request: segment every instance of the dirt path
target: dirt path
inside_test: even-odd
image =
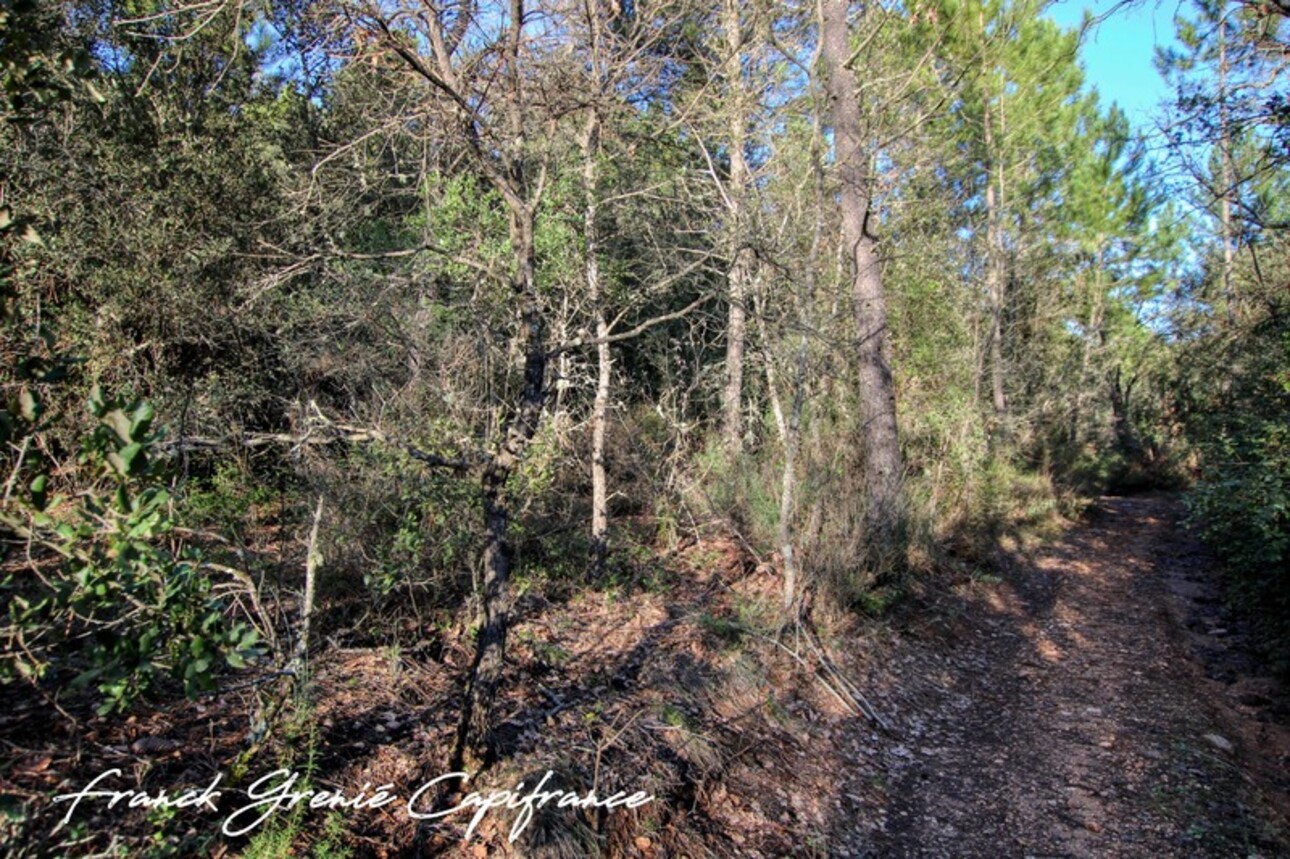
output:
[[[1121,857],[1290,855],[1269,822],[1274,816],[1251,782],[1214,705],[1201,691],[1168,613],[1170,566],[1179,558],[1175,503],[1163,498],[1107,498],[1100,513],[1009,575],[974,611],[969,635],[920,682],[913,679],[901,700],[902,742],[887,757],[887,816],[875,838],[876,855],[947,857]],[[910,664],[907,678],[930,666]]]

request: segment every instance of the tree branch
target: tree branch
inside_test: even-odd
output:
[[[631,339],[658,325],[685,317],[700,306],[712,300],[713,296],[705,294],[678,311],[651,318],[629,330],[604,337],[592,339],[578,338],[552,348],[547,354],[549,359],[565,352],[584,347],[617,342]]]

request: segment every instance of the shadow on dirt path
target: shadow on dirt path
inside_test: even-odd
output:
[[[1218,710],[1196,678],[1168,612],[1172,560],[1180,559],[1176,501],[1159,497],[1103,498],[1098,514],[1032,559],[1019,560],[1011,573],[972,608],[971,634],[927,671],[928,653],[913,657],[930,679],[912,685],[900,705],[903,743],[888,753],[886,822],[874,836],[878,856],[986,857],[1290,856],[1269,808],[1238,759],[1241,742],[1218,720]]]

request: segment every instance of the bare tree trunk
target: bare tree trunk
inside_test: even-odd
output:
[[[986,169],[987,251],[987,284],[990,314],[989,341],[992,403],[995,422],[991,438],[997,440],[1002,435],[1007,411],[1003,354],[1003,321],[1005,306],[1005,265],[1001,221],[1001,213],[1004,203],[1003,166],[995,151],[995,142],[991,111],[988,100],[983,113],[984,137],[987,156]]]
[[[742,394],[745,357],[747,284],[749,277],[749,267],[746,252],[737,249],[735,259],[728,276],[729,304],[727,327],[726,382],[723,398],[723,438],[727,451],[732,454],[738,454],[742,448]]]
[[[321,557],[317,547],[320,527],[324,506],[324,496],[320,495],[313,517],[307,544],[305,585],[298,636],[292,660],[292,664],[301,676],[307,676],[308,656],[312,616],[315,602],[317,569],[320,565]]]
[[[853,298],[859,344],[857,350],[859,397],[864,453],[864,481],[868,507],[868,524],[872,539],[881,542],[891,536],[900,518],[902,467],[896,416],[895,389],[888,356],[887,317],[876,237],[869,228],[872,215],[868,152],[863,142],[861,117],[855,74],[847,65],[850,54],[847,0],[822,0],[821,41],[840,188],[840,205],[843,237],[850,252],[853,269]]]
[[[583,143],[583,173],[585,198],[584,215],[584,230],[586,247],[585,276],[594,314],[597,343],[597,381],[592,413],[592,438],[591,467],[592,475],[591,572],[594,578],[603,575],[608,548],[608,485],[605,464],[605,440],[611,385],[611,347],[608,341],[609,328],[605,310],[603,290],[598,263],[599,239],[597,220],[596,161],[599,143],[599,118],[594,108],[590,113]]]
[[[777,538],[784,566],[783,610],[791,616],[799,607],[799,593],[805,586],[801,575],[793,525],[798,492],[797,460],[801,444],[801,426],[806,387],[807,362],[809,355],[809,332],[814,329],[813,313],[823,236],[825,187],[821,153],[823,149],[823,131],[818,109],[812,112],[812,134],[810,152],[812,187],[813,230],[804,274],[796,296],[796,306],[799,334],[793,369],[790,410],[785,416],[780,405],[772,372],[767,337],[762,336],[763,348],[767,350],[767,383],[772,396],[772,403],[784,450]],[[819,104],[818,79],[813,75],[810,84],[812,102]],[[819,49],[818,44],[809,66],[812,70],[819,66]]]
[[[796,462],[802,398],[800,394],[804,373],[805,349],[800,350],[794,376],[794,392],[790,411],[786,413],[780,396],[774,357],[770,348],[770,339],[766,331],[764,310],[758,293],[753,297],[765,372],[768,396],[784,455],[784,461],[781,473],[781,492],[776,539],[783,563],[784,581],[782,605],[787,614],[795,603],[799,586],[799,575],[792,528],[796,491]]]
[[[608,503],[608,485],[605,458],[605,444],[611,383],[611,362],[610,347],[608,343],[602,343],[597,346],[598,369],[597,385],[593,407],[593,444],[592,461],[593,483],[592,548],[593,554],[593,575],[603,575],[608,551],[609,526]],[[608,328],[603,311],[598,311],[596,320],[597,337],[608,337]]]
[[[1132,379],[1127,386],[1122,384],[1122,375],[1121,368],[1118,364],[1109,376],[1110,383],[1110,397],[1112,409],[1112,427],[1118,450],[1122,455],[1135,460],[1140,459],[1142,454],[1142,445],[1138,438],[1133,426],[1129,410],[1129,404],[1133,383]]]
[[[1232,199],[1235,183],[1232,155],[1231,127],[1227,102],[1229,65],[1227,46],[1227,32],[1226,11],[1219,20],[1218,33],[1219,64],[1218,71],[1220,186],[1220,222],[1223,253],[1222,286],[1228,322],[1234,321],[1237,297],[1234,293],[1232,279],[1235,255],[1235,236],[1233,226]]]
[[[547,358],[544,323],[537,300],[533,213],[531,207],[521,205],[510,213],[510,235],[517,265],[511,288],[520,304],[521,330],[525,345],[524,375],[516,410],[507,421],[502,444],[481,473],[481,489],[485,524],[479,623],[475,655],[467,685],[454,758],[469,767],[479,768],[491,760],[491,713],[503,668],[512,601],[509,584],[513,555],[508,541],[509,509],[504,487],[521,460],[539,425],[545,407]]]
[[[730,114],[729,135],[730,171],[727,196],[730,222],[731,267],[728,274],[729,305],[727,327],[726,380],[723,396],[723,440],[728,453],[737,454],[742,448],[742,398],[746,332],[746,302],[754,268],[750,250],[746,248],[745,201],[749,179],[749,172],[745,154],[746,137],[745,88],[742,66],[743,37],[740,0],[724,0],[723,15],[728,51],[726,73]]]
[[[568,411],[566,400],[572,386],[570,380],[573,363],[568,353],[561,353],[556,360],[554,389],[551,408],[551,423],[556,446],[564,449],[573,421],[572,414]],[[562,299],[560,312],[558,318],[554,319],[552,337],[555,342],[562,342],[569,339],[570,315],[570,307],[569,294]]]
[[[500,492],[507,478],[498,468],[490,467],[483,478],[485,531],[485,541],[481,561],[483,570],[476,649],[468,678],[453,765],[481,769],[491,758],[491,714],[504,664],[511,600],[508,584],[512,560],[507,537],[509,514]]]
[[[481,473],[481,489],[485,525],[478,638],[471,671],[467,683],[453,762],[473,768],[483,768],[492,758],[491,714],[500,682],[512,604],[509,582],[513,555],[508,541],[509,509],[505,491],[506,482],[521,462],[539,424],[547,402],[546,374],[548,358],[545,341],[545,323],[539,302],[536,278],[535,201],[529,199],[523,145],[527,97],[523,90],[520,57],[525,17],[523,0],[511,0],[509,26],[505,48],[506,57],[504,114],[512,144],[504,157],[505,173],[489,169],[490,180],[506,200],[509,216],[509,238],[514,264],[510,286],[519,308],[519,334],[524,346],[523,379],[516,404],[504,421],[501,444]]]
[[[1077,449],[1084,439],[1082,406],[1096,342],[1100,341],[1104,309],[1105,292],[1101,280],[1101,246],[1102,238],[1098,236],[1098,250],[1093,263],[1091,295],[1091,305],[1084,335],[1079,378],[1075,389],[1072,413],[1072,440]]]

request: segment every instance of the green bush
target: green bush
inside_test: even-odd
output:
[[[1278,671],[1290,671],[1290,424],[1254,418],[1236,422],[1205,447],[1206,472],[1212,476],[1200,480],[1189,495],[1190,518],[1208,544],[1220,555],[1232,575],[1233,592],[1239,602],[1255,609]]]
[[[1202,458],[1203,474],[1189,495],[1190,521],[1225,564],[1231,576],[1231,595],[1251,611],[1276,669],[1290,673],[1290,405],[1290,333],[1282,316],[1276,314],[1219,344],[1214,353],[1198,352],[1206,367],[1225,367],[1228,373],[1193,394],[1190,433]]]
[[[161,435],[152,431],[153,406],[104,398],[96,386],[89,405],[99,424],[84,442],[80,461],[89,484],[73,494],[49,497],[50,478],[34,457],[18,462],[15,475],[27,466],[35,472],[25,493],[12,499],[0,515],[0,525],[28,544],[29,573],[7,575],[0,587],[7,615],[4,636],[11,644],[0,663],[0,682],[41,681],[53,669],[77,666],[72,687],[93,685],[102,697],[100,713],[124,710],[162,676],[171,675],[190,694],[212,688],[221,661],[237,669],[258,652],[257,633],[245,624],[229,622],[196,549],[172,550],[168,539],[173,526],[172,499],[164,483],[165,470],[155,451]],[[62,559],[53,576],[42,573],[41,557]]]

